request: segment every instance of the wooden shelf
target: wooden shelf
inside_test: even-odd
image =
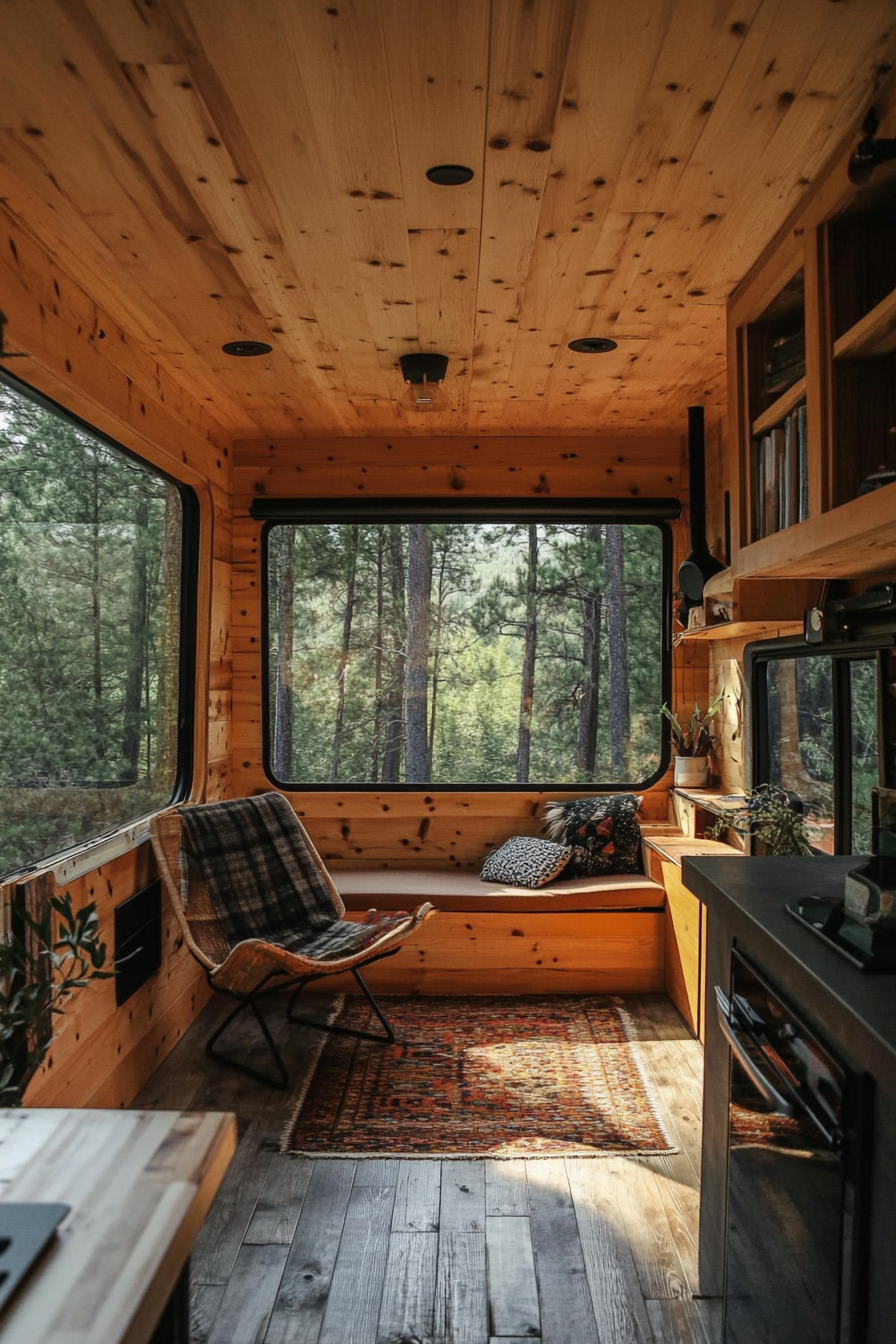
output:
[[[704,600],[709,597],[725,600],[729,599],[733,592],[733,575],[731,566],[710,577],[706,582],[703,590]]]
[[[792,385],[753,422],[751,432],[754,437],[762,435],[777,425],[806,398],[807,383],[805,375]]]
[[[896,350],[896,290],[893,290],[859,321],[833,343],[833,359],[871,359]]]
[[[896,566],[896,487],[894,483],[748,545],[739,552],[734,563],[734,577],[764,576],[769,577],[845,578],[882,573]]]
[[[800,621],[771,620],[769,621],[735,621],[721,622],[698,629],[686,630],[675,635],[675,642],[748,638],[755,639],[770,638],[801,633],[804,627]]]

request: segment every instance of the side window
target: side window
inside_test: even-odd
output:
[[[182,583],[185,504],[192,502],[190,493],[56,409],[4,379],[0,384],[0,854],[0,876],[27,867],[145,815],[173,800],[178,785],[181,712]]]
[[[757,698],[756,783],[767,782],[797,795],[812,826],[812,847],[827,853],[869,853],[871,838],[871,790],[881,782],[879,721],[881,694],[878,656],[873,652],[812,653],[787,649],[777,658],[771,648],[756,655],[754,689]]]

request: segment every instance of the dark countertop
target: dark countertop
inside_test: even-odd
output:
[[[740,948],[849,1065],[869,1072],[883,1090],[896,1096],[896,973],[863,973],[788,914],[784,904],[802,896],[842,894],[846,871],[862,862],[853,855],[833,858],[684,857],[681,871],[684,883],[706,906],[711,925],[717,917]],[[712,1002],[712,985],[707,986],[708,1002]]]

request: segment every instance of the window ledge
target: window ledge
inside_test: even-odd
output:
[[[110,834],[99,837],[61,855],[56,863],[46,865],[52,871],[57,887],[72,882],[112,860],[119,857],[150,839],[150,816],[148,815]]]

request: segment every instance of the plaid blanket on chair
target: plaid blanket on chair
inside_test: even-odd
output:
[[[328,887],[306,844],[304,834],[292,808],[283,796],[273,792],[258,796],[178,809],[184,821],[183,844],[186,859],[198,864],[229,947],[254,937],[316,960],[333,961],[360,951],[392,928],[407,921],[406,912],[383,914],[361,924],[338,919]]]

